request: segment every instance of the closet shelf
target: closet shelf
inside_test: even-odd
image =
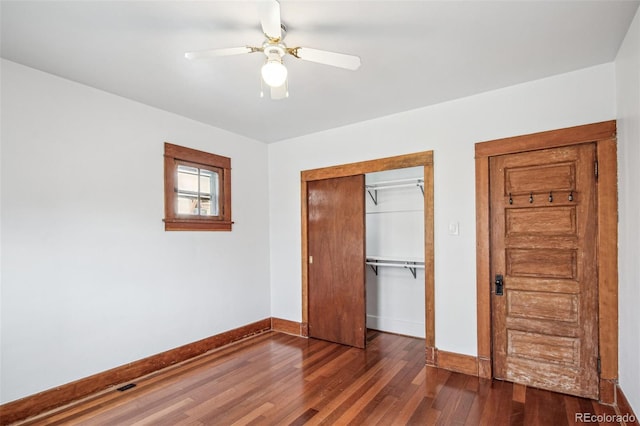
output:
[[[415,279],[417,276],[417,269],[425,269],[424,259],[416,258],[383,257],[379,256],[366,256],[365,264],[370,266],[376,275],[378,275],[378,267],[382,266],[385,267],[393,267],[409,269]]]
[[[378,205],[377,194],[377,190],[382,190],[399,188],[408,187],[416,187],[420,189],[423,196],[424,196],[424,178],[413,178],[411,179],[401,179],[371,183],[365,185],[365,190],[367,191],[375,205]]]

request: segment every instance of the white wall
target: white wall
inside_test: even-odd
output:
[[[373,256],[393,259],[418,260],[424,263],[424,197],[419,187],[415,186],[383,189],[377,191],[377,204],[367,193],[365,197],[366,207],[366,251],[367,257]],[[416,278],[408,269],[395,267],[377,266],[377,275],[370,266],[366,268],[366,294],[367,328],[424,338],[425,334],[425,282],[424,269],[415,268]],[[424,175],[424,166],[378,172],[365,175],[366,184],[391,181],[398,179],[422,179]]]
[[[2,64],[1,225],[2,356],[1,401],[6,402],[133,361],[270,316],[269,287],[267,148],[264,144],[4,60]],[[163,145],[165,141],[232,157],[233,232],[164,232],[163,227]]]
[[[638,11],[615,60],[616,70],[618,121],[619,210],[619,362],[620,384],[636,414],[640,414],[640,236],[640,193],[638,186],[640,179],[640,11]]]
[[[477,347],[476,328],[474,142],[608,120],[615,119],[615,72],[613,64],[606,64],[578,71],[386,117],[272,144],[268,146],[269,164],[271,283],[272,316],[297,321],[301,321],[301,264],[300,171],[310,169],[428,150],[434,150],[435,188],[435,273],[436,345],[443,350],[474,355]],[[450,236],[447,231],[449,221],[460,222],[460,236]]]
[[[615,63],[607,64],[265,146],[261,143],[2,60],[0,213],[2,377],[0,401],[6,402],[269,316],[301,321],[300,210],[300,170],[428,150],[435,151],[436,342],[440,350],[476,354],[475,272],[474,142],[600,121],[615,119],[615,78],[617,72],[620,145],[621,384],[637,411],[639,406],[638,339],[638,196],[632,185],[638,181],[638,16]],[[162,144],[164,140],[232,157],[234,225],[233,233],[166,233],[162,226]],[[448,222],[460,222],[460,237],[447,235]],[[269,275],[271,283],[271,307],[269,303]]]

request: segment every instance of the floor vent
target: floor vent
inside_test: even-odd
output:
[[[136,386],[136,384],[132,383],[125,385],[121,387],[117,388],[117,390],[123,392]]]

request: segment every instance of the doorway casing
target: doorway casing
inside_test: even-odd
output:
[[[490,206],[489,157],[587,143],[595,143],[597,156],[597,218],[598,322],[600,368],[600,402],[615,403],[615,388],[618,377],[618,284],[617,261],[617,180],[616,121],[597,123],[484,142],[475,144],[476,188],[476,261],[478,361],[478,375],[483,378],[492,378],[491,302],[490,249]]]
[[[434,290],[434,202],[433,181],[433,151],[426,151],[417,153],[353,163],[304,171],[301,172],[301,182],[302,266],[302,324],[301,331],[304,336],[308,336],[308,261],[309,257],[308,248],[307,198],[308,194],[308,182],[318,180],[350,176],[397,169],[420,166],[424,166],[424,226],[425,302],[425,334],[426,356],[427,362],[435,358],[435,313]]]

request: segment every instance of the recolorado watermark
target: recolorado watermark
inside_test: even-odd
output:
[[[625,414],[597,414],[587,412],[583,413],[575,413],[575,422],[588,423],[611,423],[626,424],[633,423],[637,420],[634,415],[629,413]]]

